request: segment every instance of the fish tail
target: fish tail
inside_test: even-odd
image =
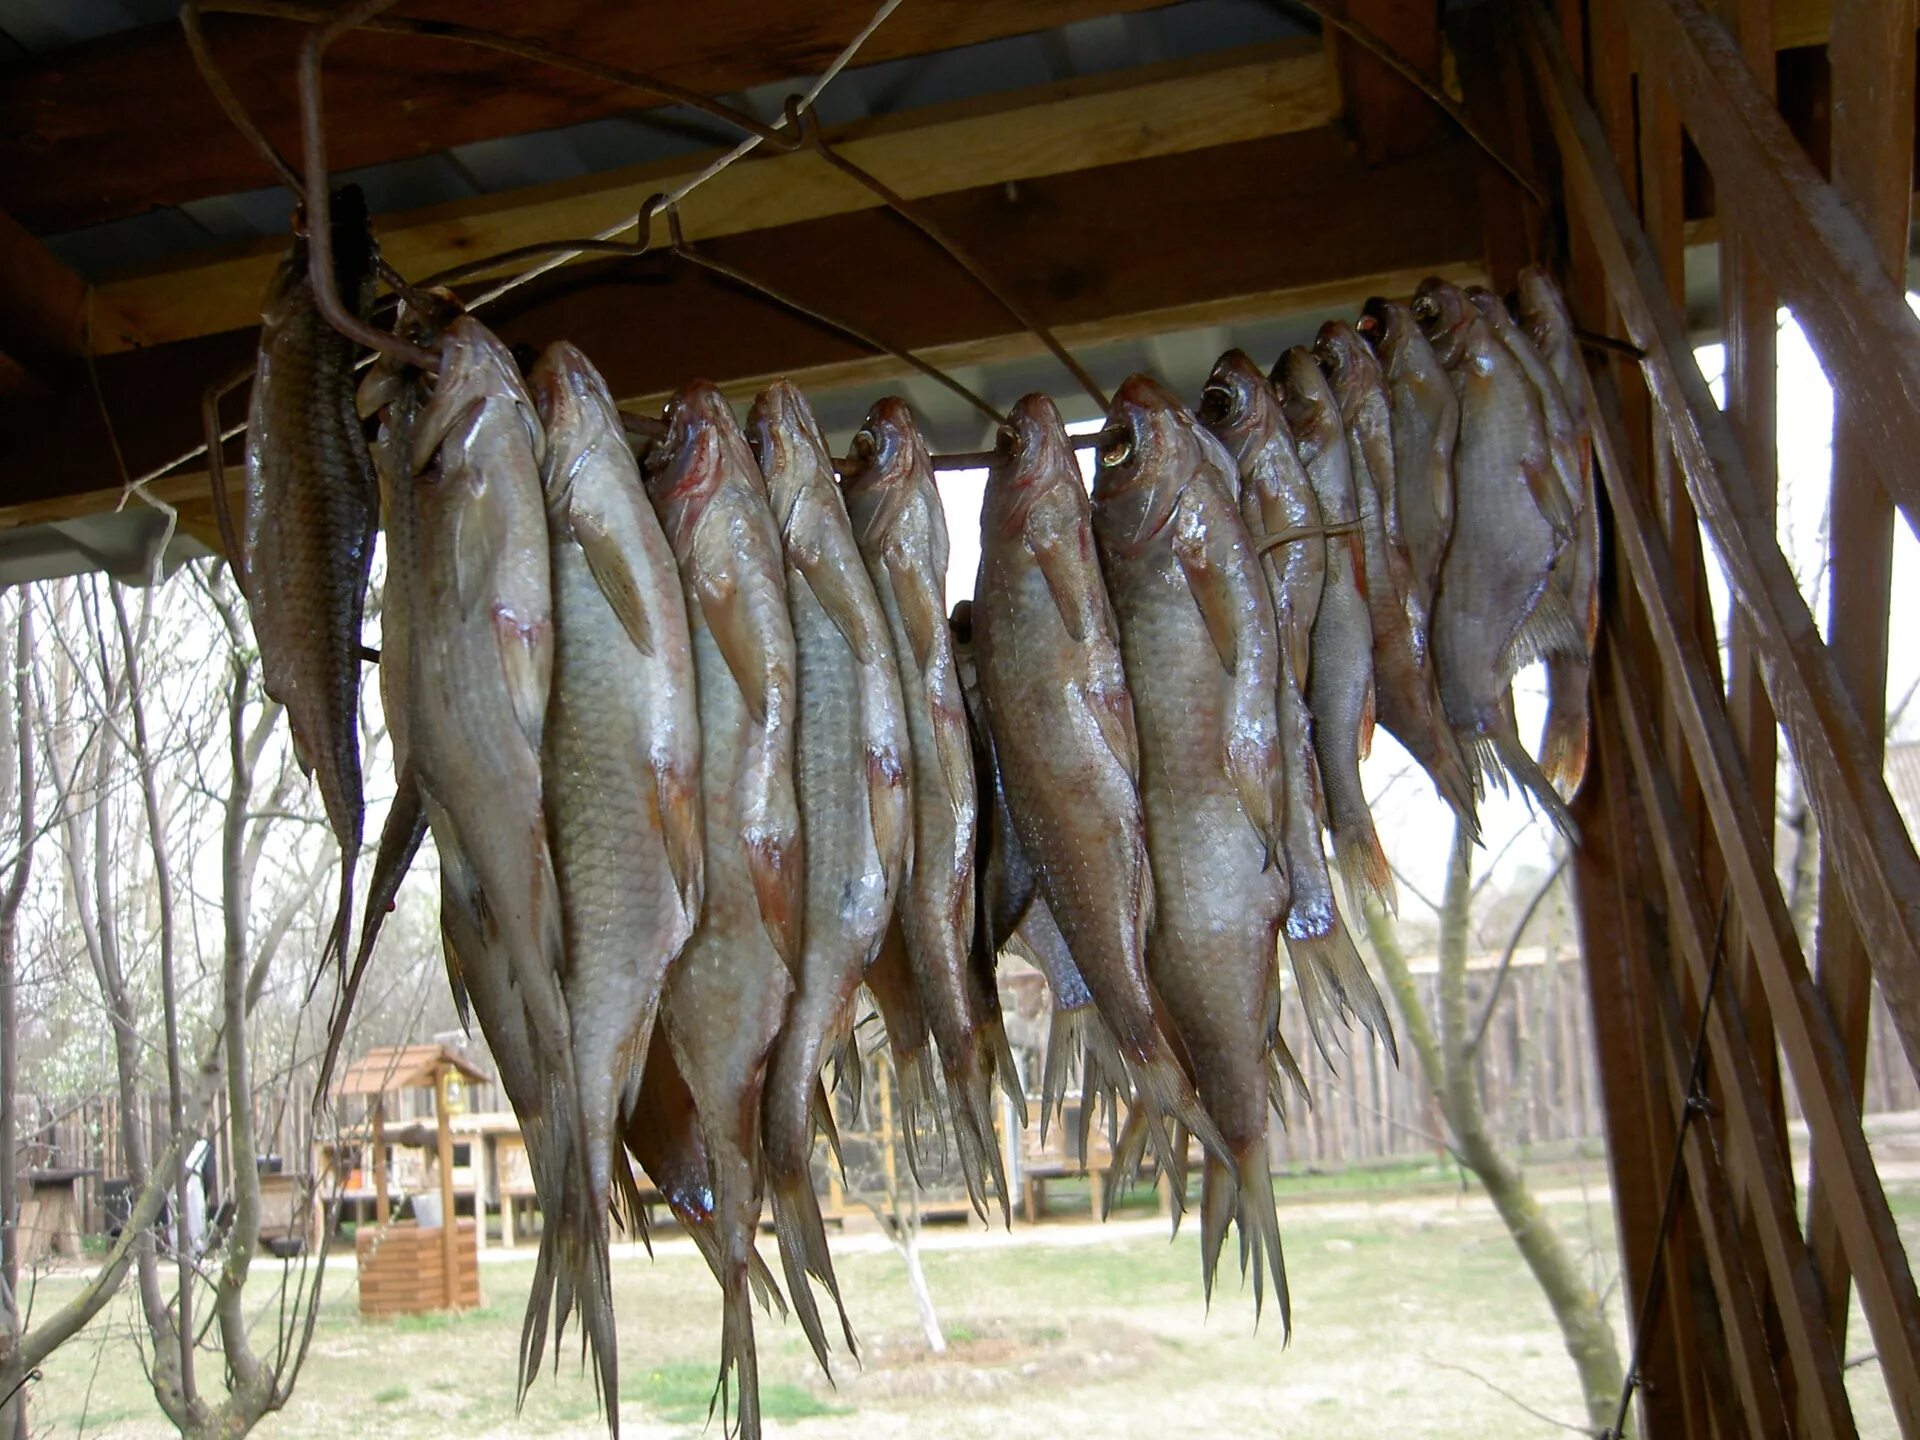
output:
[[[1219,1256],[1226,1233],[1238,1209],[1236,1170],[1209,1155],[1203,1164],[1201,1196],[1201,1250],[1204,1298],[1210,1310]]]
[[[908,1056],[894,1050],[893,1057],[899,1104],[898,1122],[909,1169],[918,1185],[924,1188],[944,1165],[945,1137],[943,1113],[935,1101],[935,1089],[930,1059],[927,1048],[923,1047]],[[927,1165],[927,1159],[938,1156],[937,1164]]]
[[[1333,1019],[1352,1016],[1384,1043],[1397,1064],[1397,1043],[1389,1012],[1382,997],[1341,917],[1335,912],[1325,933],[1308,937],[1288,937],[1288,947],[1308,1015],[1309,1027],[1323,1055],[1331,1059],[1321,1034]],[[1318,1017],[1315,1013],[1316,1002],[1321,1008]]]
[[[1082,1027],[1089,1008],[1065,1009],[1055,1005],[1051,1016],[1042,1081],[1042,1091],[1039,1109],[1039,1134],[1042,1147],[1046,1144],[1050,1118],[1057,1108],[1063,1116],[1066,1091],[1074,1060],[1083,1053]],[[1083,1088],[1083,1114],[1093,1097]]]
[[[989,1200],[998,1197],[1004,1223],[1010,1226],[1010,1199],[1005,1171],[992,1114],[992,1086],[986,1069],[977,1050],[963,1064],[949,1069],[946,1078],[959,1161],[975,1211],[986,1221]]]
[[[1100,1215],[1102,1219],[1111,1214],[1120,1192],[1131,1189],[1137,1181],[1139,1169],[1153,1131],[1159,1128],[1158,1122],[1150,1120],[1144,1107],[1135,1107],[1128,1110],[1126,1119],[1110,1142],[1111,1160],[1103,1187]],[[1175,1192],[1174,1221],[1177,1229],[1180,1211],[1184,1208],[1184,1187]]]
[[[993,1077],[1002,1093],[1006,1095],[1016,1114],[1019,1128],[1024,1129],[1028,1123],[1027,1102],[1020,1071],[1008,1038],[1001,1013],[996,1009],[983,1020],[976,1033],[976,1039],[985,1055]]]
[[[1273,1189],[1265,1146],[1259,1143],[1249,1147],[1237,1160],[1237,1221],[1240,1228],[1243,1275],[1250,1266],[1253,1281],[1257,1324],[1264,1307],[1266,1281],[1270,1274],[1283,1328],[1283,1340],[1290,1340],[1291,1328],[1290,1298]]]
[[[717,1408],[722,1420],[722,1434],[738,1433],[740,1440],[759,1440],[761,1432],[757,1362],[751,1305],[750,1263],[744,1258],[726,1264],[727,1274],[722,1277],[723,1295],[722,1353],[719,1373],[709,1408],[709,1421]],[[729,1411],[738,1419],[737,1432],[729,1429]],[[732,1391],[737,1382],[737,1397]]]
[[[788,1314],[788,1305],[770,1268],[756,1248],[749,1251],[748,1278],[753,1294],[763,1311],[771,1316],[776,1316],[784,1322]]]
[[[1508,772],[1570,842],[1578,843],[1578,828],[1564,800],[1509,727],[1503,727],[1491,737],[1491,742]]]
[[[1152,1052],[1129,1066],[1140,1110],[1145,1112],[1148,1123],[1148,1138],[1166,1175],[1185,1176],[1185,1145],[1175,1155],[1167,1129],[1174,1122],[1200,1141],[1204,1150],[1222,1159],[1231,1154],[1217,1127],[1203,1109],[1191,1083],[1164,1041]]]
[[[1540,770],[1563,798],[1571,800],[1581,786],[1588,762],[1589,742],[1588,664],[1575,658],[1556,656],[1547,661],[1548,707],[1541,745]]]
[[[809,1176],[804,1174],[775,1176],[769,1182],[768,1192],[778,1247],[794,1312],[823,1372],[832,1380],[826,1335],[808,1276],[820,1280],[835,1304],[849,1351],[857,1358],[858,1347],[833,1269],[823,1219]]]
[[[1084,1163],[1087,1156],[1091,1121],[1097,1099],[1105,1099],[1110,1149],[1117,1143],[1118,1116],[1124,1104],[1130,1109],[1133,1101],[1126,1067],[1111,1033],[1095,1008],[1087,1007],[1081,1029],[1081,1037],[1084,1050],[1082,1102],[1080,1130],[1080,1154]]]
[[[1377,899],[1389,912],[1397,914],[1397,892],[1388,861],[1370,816],[1364,813],[1336,829],[1333,835],[1335,859],[1356,909],[1361,909],[1368,898]]]

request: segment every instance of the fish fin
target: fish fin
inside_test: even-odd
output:
[[[1251,1267],[1254,1290],[1257,1326],[1264,1307],[1264,1281],[1270,1275],[1283,1330],[1283,1343],[1291,1337],[1291,1305],[1272,1182],[1265,1146],[1257,1144],[1240,1157],[1237,1168],[1237,1222],[1240,1230],[1243,1272]]]
[[[316,1101],[324,1099],[351,1017],[352,1007],[374,951],[380,930],[428,827],[424,805],[410,768],[403,770],[383,828],[362,921],[360,943],[329,1022],[327,1046],[322,1059],[315,1090]]]
[[[524,739],[536,756],[541,751],[546,710],[551,689],[553,634],[550,619],[529,627],[508,613],[496,613],[493,619],[494,638],[511,709]]]
[[[1387,727],[1424,771],[1442,800],[1449,805],[1476,843],[1480,835],[1473,773],[1445,721],[1436,700],[1423,714],[1399,717],[1404,723]]]
[[[1118,1135],[1110,1138],[1111,1159],[1101,1193],[1099,1219],[1103,1220],[1111,1215],[1122,1192],[1131,1189],[1137,1183],[1139,1170],[1150,1140],[1150,1132],[1159,1122],[1150,1119],[1144,1107],[1130,1107]],[[1175,1224],[1185,1200],[1175,1197]]]
[[[1139,741],[1130,691],[1122,684],[1100,684],[1082,689],[1082,698],[1108,748],[1136,787],[1139,779]]]
[[[1541,745],[1540,769],[1563,798],[1570,800],[1578,792],[1586,772],[1589,750],[1588,663],[1573,657],[1553,656],[1546,661],[1548,698],[1547,712]]]
[[[856,553],[829,558],[820,547],[787,541],[786,557],[800,570],[817,602],[851,649],[856,662],[863,666],[880,663],[886,658],[886,649],[875,622],[881,618],[868,574]]]
[[[1335,859],[1356,909],[1363,908],[1366,898],[1375,898],[1391,913],[1397,914],[1397,891],[1387,859],[1370,816],[1364,815],[1349,827],[1336,830],[1333,836]]]
[[[1488,737],[1506,770],[1570,842],[1578,844],[1578,828],[1566,803],[1521,743],[1508,722],[1501,725]]]
[[[904,1059],[896,1049],[893,1056],[899,1103],[897,1117],[909,1169],[917,1185],[925,1189],[944,1163],[945,1136],[942,1112],[935,1102],[930,1055],[923,1048]],[[930,1148],[943,1157],[941,1167],[926,1164]]]
[[[1088,557],[1084,555],[1067,555],[1060,544],[1047,542],[1030,529],[1023,534],[1023,542],[1039,568],[1060,619],[1072,641],[1079,645],[1087,641],[1088,611],[1092,598],[1085,593],[1083,583]],[[1084,538],[1085,529],[1077,527],[1071,533]]]
[[[655,802],[658,809],[668,863],[685,917],[689,934],[698,924],[704,905],[704,872],[705,850],[699,772],[664,763],[653,766]]]
[[[1131,1060],[1128,1069],[1138,1103],[1148,1122],[1148,1140],[1155,1150],[1157,1161],[1169,1176],[1184,1176],[1186,1170],[1184,1146],[1178,1155],[1173,1150],[1167,1127],[1178,1124],[1201,1142],[1203,1149],[1220,1159],[1230,1157],[1230,1151],[1218,1129],[1199,1102],[1192,1083],[1164,1039],[1145,1056]]]
[[[933,585],[920,576],[905,556],[897,555],[890,547],[885,558],[901,620],[907,635],[916,670],[923,677],[935,666],[943,639],[951,643],[942,595],[933,593]]]
[[[957,817],[973,813],[973,820],[968,827],[977,833],[978,820],[972,749],[964,709],[936,704],[931,709],[931,718],[940,770],[946,786],[948,800]],[[963,889],[971,899],[971,885]],[[970,848],[965,856],[970,863],[972,858]]]
[[[1237,1211],[1237,1182],[1235,1169],[1208,1155],[1203,1164],[1201,1186],[1201,1235],[1200,1244],[1205,1304],[1210,1311],[1219,1255],[1227,1231]]]
[[[609,525],[606,517],[578,502],[569,507],[568,522],[599,590],[637,650],[646,657],[655,654],[653,620],[649,613],[644,591],[634,571],[632,554]]]
[[[1397,1042],[1388,1009],[1341,917],[1336,912],[1325,932],[1309,937],[1288,936],[1287,944],[1307,1014],[1309,1028],[1324,1057],[1328,1052],[1324,1036],[1334,1021],[1351,1015],[1385,1044],[1391,1057],[1398,1063]]]
[[[739,1274],[723,1276],[723,1319],[720,1369],[709,1408],[709,1422],[717,1409],[721,1417],[723,1434],[737,1434],[740,1440],[761,1440],[759,1385],[752,1313],[752,1293],[749,1262],[742,1260],[736,1268]],[[737,1418],[737,1431],[729,1425],[729,1412]],[[731,1382],[737,1382],[737,1398]]]
[[[1042,1148],[1046,1146],[1050,1117],[1058,1110],[1064,1123],[1066,1091],[1074,1060],[1081,1055],[1083,1046],[1081,1031],[1088,1008],[1064,1009],[1056,1004],[1051,1013],[1045,1055],[1039,1111],[1039,1137]],[[1082,1097],[1083,1109],[1092,1103],[1092,1097],[1083,1088]]]
[[[651,1230],[646,1207],[632,1164],[623,1147],[616,1146],[611,1159],[613,1194],[611,1213],[613,1219],[625,1233],[638,1239],[652,1258]]]
[[[811,1098],[811,1116],[818,1131],[825,1138],[834,1161],[845,1181],[847,1173],[838,1126],[824,1080],[817,1077]]]
[[[983,1047],[990,1060],[995,1080],[1013,1108],[1018,1129],[1024,1130],[1029,1122],[1027,1103],[1020,1072],[1000,1013],[998,1009],[979,1026],[978,1036],[984,1043]],[[990,974],[986,983],[994,983]]]
[[[823,1372],[832,1381],[827,1339],[808,1276],[824,1284],[838,1311],[846,1347],[858,1359],[858,1344],[835,1277],[822,1215],[809,1177],[804,1175],[771,1179],[768,1192],[779,1252],[794,1313]]]
[[[745,838],[746,861],[763,926],[795,984],[800,982],[803,967],[804,879],[803,837],[797,830],[790,833],[756,833]]]
[[[756,1248],[749,1251],[748,1278],[754,1296],[765,1314],[777,1317],[784,1322],[789,1312],[787,1302],[770,1267]]]
[[[750,718],[756,726],[765,726],[769,700],[769,661],[743,599],[738,577],[730,568],[717,569],[709,563],[699,562],[688,567],[701,613],[741,694]]]
[[[870,744],[865,749],[866,786],[869,820],[877,855],[881,858],[888,896],[898,896],[909,868],[913,841],[907,756],[897,744],[876,748]]]
[[[451,524],[454,583],[454,593],[461,610],[470,617],[478,613],[494,591],[493,578],[497,573],[506,544],[506,531],[499,505],[495,503],[454,505]]]
[[[1510,677],[1531,660],[1556,655],[1584,656],[1587,652],[1582,626],[1565,597],[1556,586],[1550,583],[1543,588],[1532,609],[1510,638],[1500,657],[1500,673],[1503,679]]]
[[[946,1071],[950,1117],[952,1121],[958,1158],[974,1210],[987,1223],[989,1203],[997,1197],[1006,1226],[1011,1227],[1010,1193],[992,1113],[992,1089],[987,1071],[977,1046],[972,1054]]]
[[[1230,675],[1235,674],[1240,664],[1236,600],[1225,576],[1208,553],[1204,532],[1180,526],[1176,520],[1172,542],[1172,551],[1184,574],[1189,591],[1203,619],[1221,666]]]
[[[1531,497],[1539,512],[1562,542],[1572,536],[1575,526],[1575,517],[1561,479],[1550,456],[1539,462],[1523,460],[1520,465],[1522,478]]]

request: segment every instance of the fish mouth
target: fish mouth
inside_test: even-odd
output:
[[[1359,320],[1355,324],[1356,332],[1379,354],[1383,355],[1393,336],[1393,310],[1391,302],[1382,297],[1375,296],[1368,299]]]
[[[1202,423],[1214,429],[1230,425],[1242,416],[1246,407],[1244,394],[1237,385],[1223,379],[1213,378],[1204,386],[1197,416]]]

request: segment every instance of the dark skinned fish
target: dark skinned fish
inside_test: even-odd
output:
[[[1477,838],[1473,777],[1457,747],[1439,701],[1429,642],[1429,617],[1400,528],[1389,403],[1379,362],[1354,328],[1343,321],[1330,321],[1320,330],[1315,350],[1328,375],[1346,427],[1350,468],[1361,521],[1366,569],[1366,588],[1373,629],[1375,685],[1379,720],[1425,770],[1440,794]]]
[[[895,1077],[895,1103],[903,1146],[913,1178],[925,1188],[937,1175],[933,1154],[944,1154],[945,1131],[934,1082],[931,1029],[909,961],[898,904],[878,951],[868,966],[864,981],[885,1034]]]
[[[456,877],[451,954],[521,1121],[545,1222],[521,1348],[522,1391],[540,1362],[551,1304],[558,1340],[572,1306],[579,1304],[603,1398],[618,1395],[604,1211],[595,1209],[568,1011],[560,981],[564,958],[562,911],[546,832],[540,760],[554,649],[549,560],[539,469],[546,442],[535,408],[506,349],[479,323],[465,316],[450,325],[440,346],[441,368],[412,434],[416,529],[409,597],[408,749],[444,871]]]
[[[665,1034],[696,1104],[710,1166],[724,1308],[720,1392],[737,1378],[740,1433],[751,1440],[760,1429],[758,1378],[750,1299],[750,1277],[761,1207],[761,1105],[768,1061],[796,981],[803,919],[803,857],[794,779],[797,672],[780,547],[762,477],[732,413],[714,386],[694,381],[669,403],[666,436],[647,454],[647,484],[679,564],[694,647],[701,734],[707,901],[699,923],[669,976],[663,1010]]]
[[[1370,746],[1374,719],[1373,641],[1363,540],[1356,529],[1327,540],[1325,581],[1312,629],[1312,661],[1306,689],[1318,769],[1336,861],[1356,906],[1372,896],[1391,909],[1396,905],[1393,879],[1375,829],[1359,772],[1360,759]],[[1342,418],[1334,395],[1311,349],[1296,347],[1284,353],[1272,376],[1289,428],[1328,527],[1357,527],[1360,517]]]
[[[1577,654],[1583,641],[1563,595],[1550,582],[1562,539],[1541,508],[1541,497],[1558,492],[1537,393],[1525,372],[1462,291],[1444,281],[1428,280],[1415,296],[1414,313],[1453,380],[1462,405],[1461,439],[1455,455],[1456,529],[1443,569],[1435,617],[1435,651],[1446,715],[1486,777],[1498,780],[1502,766],[1566,830],[1572,825],[1563,802],[1514,733],[1510,683],[1516,669],[1539,655],[1566,649]]]
[[[1002,430],[986,489],[974,629],[983,700],[1015,831],[1038,876],[1039,888],[1131,1081],[1147,1131],[1167,1174],[1181,1170],[1167,1126],[1184,1125],[1222,1159],[1229,1153],[1181,1064],[1170,1020],[1148,978],[1146,948],[1155,908],[1139,782],[1139,742],[1111,604],[1101,578],[1089,502],[1058,412],[1044,395],[1021,399]]]
[[[1357,328],[1377,354],[1388,394],[1398,517],[1411,562],[1416,591],[1430,616],[1453,519],[1452,458],[1459,431],[1459,402],[1451,382],[1406,303],[1376,297],[1369,300]]]
[[[1586,643],[1585,654],[1550,654],[1547,658],[1547,715],[1541,748],[1541,768],[1562,795],[1570,799],[1577,791],[1586,773],[1589,744],[1589,681],[1591,658],[1599,623],[1599,524],[1595,493],[1593,431],[1598,417],[1589,375],[1580,353],[1564,298],[1546,271],[1535,265],[1520,272],[1517,301],[1522,327],[1556,379],[1571,414],[1581,483],[1573,540],[1556,563],[1553,580],[1565,595]]]
[[[543,763],[547,821],[563,913],[566,953],[563,987],[571,1019],[596,1209],[607,1209],[622,1156],[619,1115],[634,1102],[668,969],[681,952],[701,911],[704,861],[700,815],[700,743],[691,640],[675,558],[647,497],[606,382],[578,350],[562,341],[548,348],[527,377],[547,436],[543,463],[555,626],[554,677],[545,731]],[[629,1212],[629,1224],[642,1225],[644,1212]]]
[[[978,802],[970,742],[944,597],[949,539],[926,445],[904,401],[885,398],[873,407],[855,440],[842,488],[859,547],[889,624],[907,712],[912,770],[913,856],[898,906],[907,957],[940,1053],[960,1160],[974,1205],[984,1214],[989,1195],[998,1194],[1004,1216],[1011,1214],[1003,1163],[993,1129],[990,1088],[996,1069],[1012,1090],[1018,1089],[989,976],[981,977],[972,964]]]
[[[359,734],[361,626],[377,521],[378,485],[355,401],[354,345],[320,315],[310,282],[307,240],[298,234],[265,299],[245,448],[245,498],[237,568],[259,646],[264,691],[285,707],[297,759],[314,778],[341,855],[340,898],[322,962],[344,965],[351,929],[354,874],[365,821]],[[373,296],[374,247],[364,200],[355,186],[336,193],[331,208],[335,279],[344,304],[365,315]]]
[[[1288,1297],[1267,1157],[1269,1047],[1279,1042],[1270,1026],[1278,938],[1288,899],[1286,870],[1275,862],[1272,834],[1246,806],[1242,769],[1250,763],[1263,767],[1257,781],[1269,821],[1281,810],[1282,756],[1278,728],[1279,644],[1263,569],[1227,487],[1233,462],[1169,392],[1143,375],[1124,382],[1107,413],[1108,429],[1125,432],[1101,448],[1091,511],[1138,726],[1141,787],[1156,904],[1147,950],[1148,972],[1193,1062],[1201,1102],[1229,1148],[1228,1157],[1207,1156],[1202,1177],[1202,1261],[1209,1298],[1228,1222],[1240,1225],[1244,1266],[1250,1255],[1258,1313],[1269,1264],[1284,1325],[1290,1326]]]
[[[1343,1012],[1354,1014],[1393,1047],[1390,1019],[1338,910],[1321,836],[1324,812],[1305,685],[1311,672],[1310,640],[1326,576],[1328,545],[1344,543],[1344,537],[1326,537],[1319,504],[1272,387],[1253,361],[1240,351],[1231,351],[1217,363],[1208,381],[1199,418],[1227,449],[1240,478],[1240,511],[1256,549],[1260,549],[1280,642],[1278,717],[1285,775],[1285,843],[1291,892],[1284,930],[1310,1029],[1324,1054],[1330,1050],[1332,1024]]]
[[[857,1348],[835,1278],[809,1166],[823,1059],[850,1036],[854,996],[883,936],[908,858],[910,834],[906,716],[887,622],[861,559],[824,440],[801,392],[782,380],[757,398],[748,422],[749,441],[763,473],[783,547],[786,589],[796,648],[799,703],[796,754],[798,798],[808,860],[801,964],[796,992],[769,1063],[763,1128],[767,1182],[788,1291],[819,1364],[828,1369],[826,1338],[807,1278],[809,1272],[826,1286],[836,1305],[849,1350]]]

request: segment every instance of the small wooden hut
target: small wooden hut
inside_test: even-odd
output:
[[[427,1044],[373,1049],[346,1068],[335,1090],[338,1097],[364,1097],[369,1103],[370,1145],[362,1168],[371,1169],[375,1195],[375,1224],[355,1231],[361,1314],[369,1317],[477,1307],[481,1302],[478,1267],[478,1232],[485,1215],[477,1210],[472,1220],[459,1220],[454,1211],[451,1085],[457,1079],[482,1083],[489,1077],[457,1051],[445,1045]],[[411,1088],[433,1091],[435,1119],[431,1134],[436,1149],[440,1224],[432,1226],[392,1220],[388,1180],[386,1112],[388,1097]],[[425,1134],[409,1131],[396,1139],[425,1141]]]

